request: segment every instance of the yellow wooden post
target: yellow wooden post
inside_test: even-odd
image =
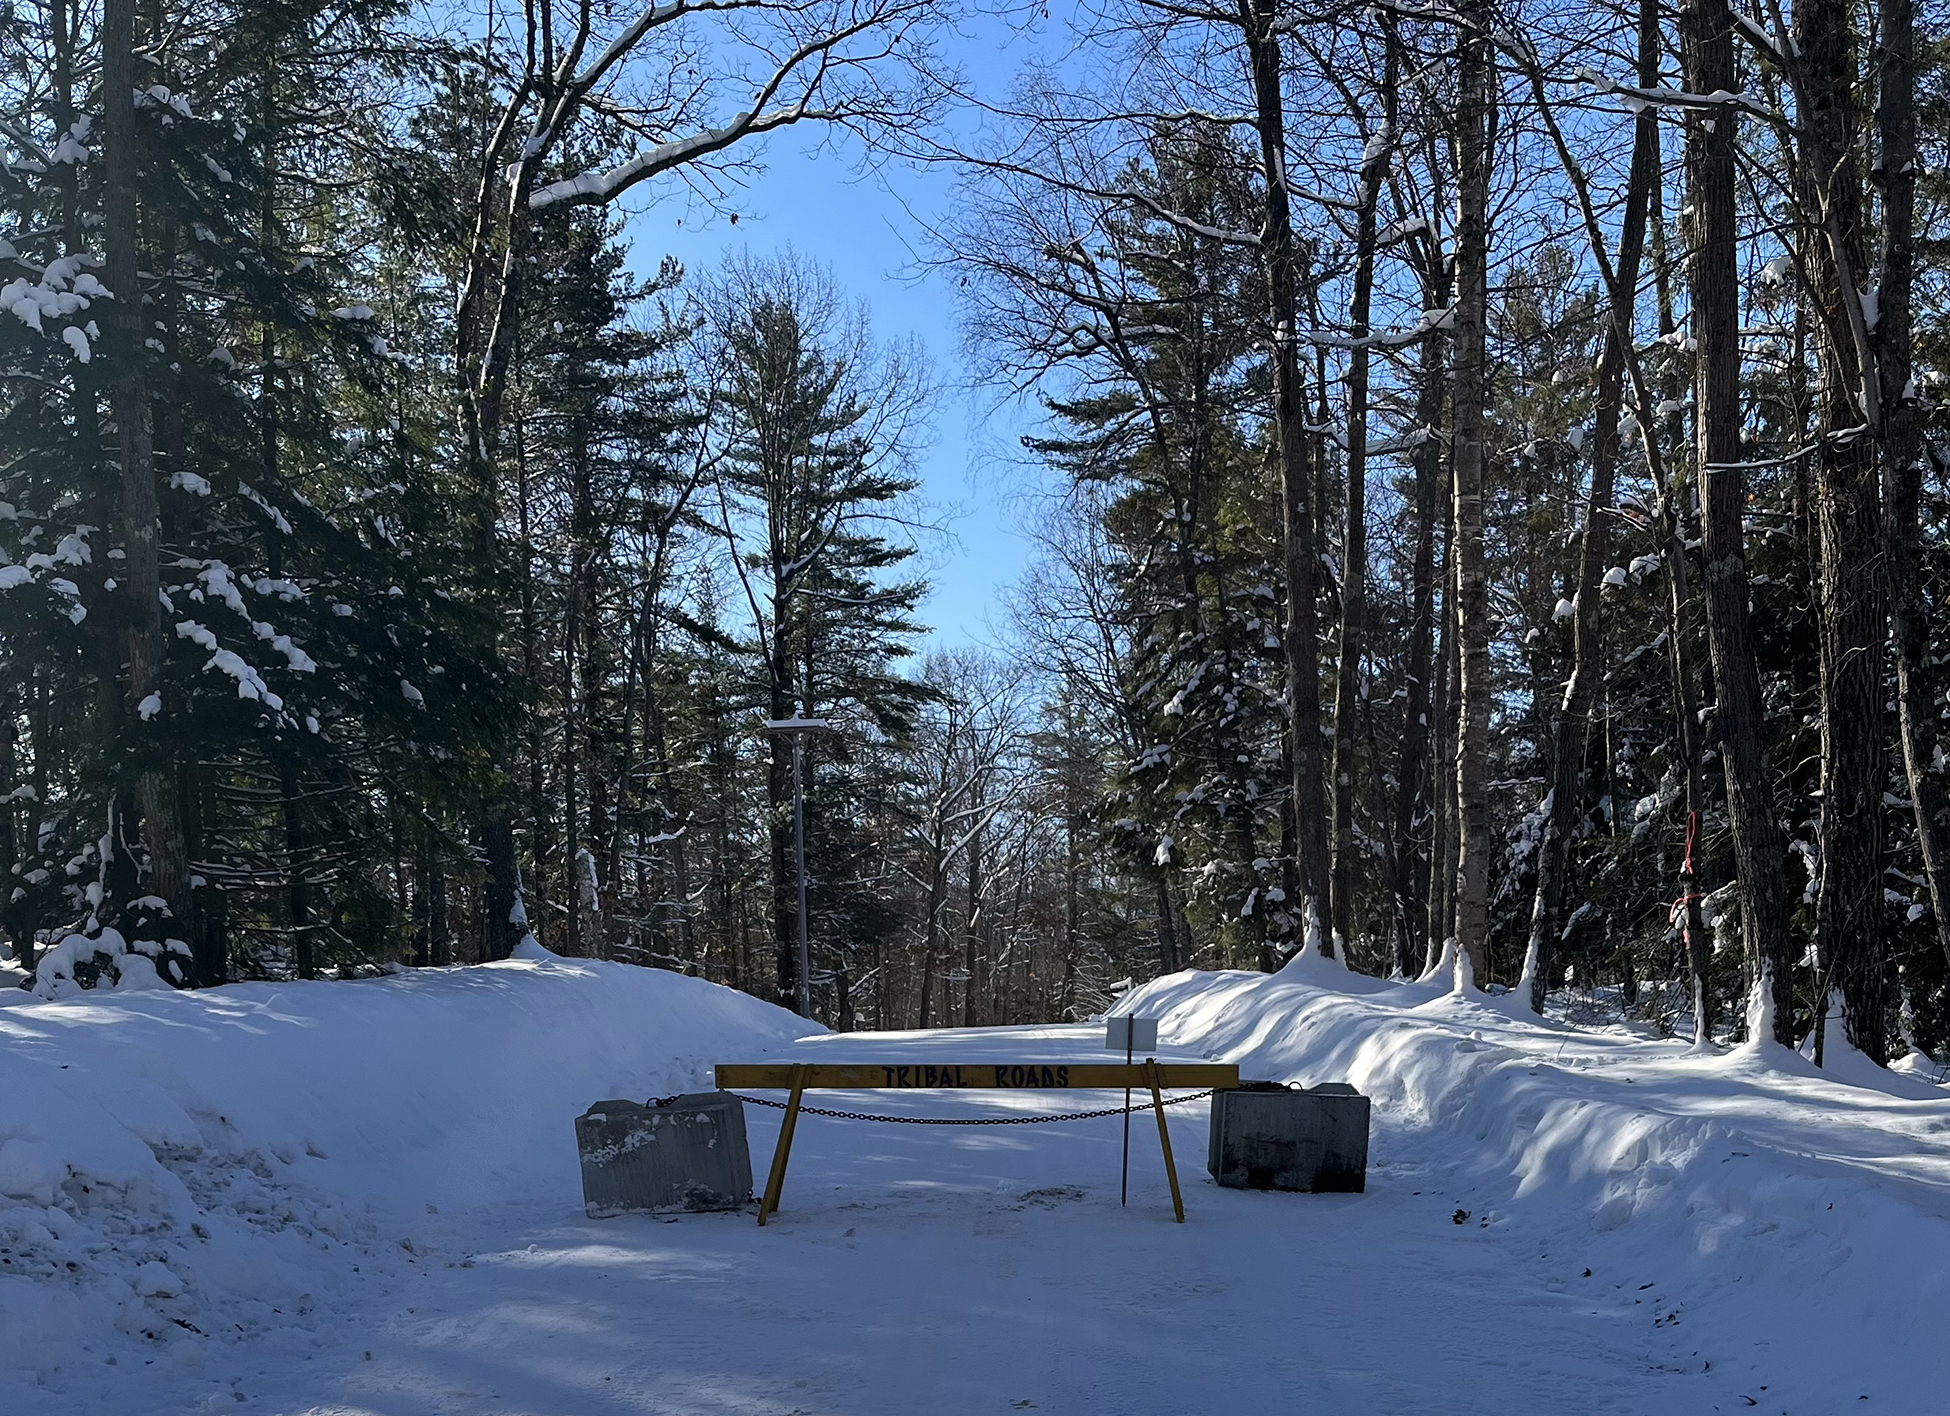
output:
[[[1153,1059],[1146,1059],[1145,1074],[1152,1096],[1161,1142],[1161,1146],[1175,1213],[1176,1222],[1183,1224],[1185,1215],[1159,1083],[1159,1064]]]
[[[775,1150],[775,1154],[758,1215],[758,1224],[762,1227],[778,1206],[805,1085],[811,1069],[808,1064],[795,1064],[792,1068],[791,1091]]]

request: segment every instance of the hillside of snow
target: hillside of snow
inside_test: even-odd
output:
[[[415,1236],[444,1208],[508,1205],[580,1194],[571,1119],[599,1098],[661,1095],[698,1086],[724,1051],[756,1051],[805,1033],[802,1020],[748,996],[668,972],[536,955],[525,960],[356,981],[240,985],[202,992],[132,991],[0,1010],[0,1411],[72,1410],[56,1398],[80,1377],[87,1384],[157,1362],[196,1369],[215,1349],[272,1337],[286,1346],[344,1322],[428,1263]]]
[[[1832,1021],[1826,1070],[1776,1043],[1703,1050],[1627,1027],[1579,1028],[1539,1020],[1508,995],[1460,994],[1445,984],[1384,982],[1351,973],[1335,962],[1303,955],[1279,973],[1180,974],[1137,989],[1119,1008],[1162,1018],[1160,1039],[1239,1063],[1243,1074],[1305,1083],[1345,1079],[1375,1100],[1384,1152],[1403,1141],[1454,1161],[1449,1188],[1468,1224],[1499,1231],[1565,1294],[1595,1282],[1630,1297],[1700,1360],[1752,1393],[1791,1391],[1791,1411],[1946,1409],[1950,1388],[1950,1089],[1922,1077],[1879,1068],[1847,1047]]]
[[[1936,1411],[1950,1388],[1950,1089],[1843,1056],[1829,1073],[1778,1047],[1703,1054],[1620,1027],[1574,1027],[1523,1016],[1507,998],[1367,979],[1306,956],[1278,975],[1184,973],[1137,988],[1120,1006],[1161,1020],[1161,1056],[1236,1060],[1247,1078],[1351,1081],[1377,1102],[1366,1194],[1295,1197],[1220,1190],[1204,1176],[1205,1104],[1170,1110],[1188,1223],[1172,1224],[1152,1117],[1133,1118],[1129,1207],[1119,1207],[1119,1120],[993,1127],[883,1126],[809,1115],[801,1124],[780,1215],[764,1231],[740,1214],[590,1221],[582,1215],[571,1120],[592,1101],[696,1087],[712,1062],[785,1055],[833,1061],[1103,1059],[1099,1025],[808,1036],[800,1020],[748,997],[666,972],[540,957],[364,981],[119,994],[0,1010],[0,1410],[14,1416],[230,1411],[288,1416],[426,1416],[487,1411],[580,1416],[1047,1411],[1170,1415],[1223,1408],[1514,1416],[1590,1413]],[[819,1105],[884,1115],[1024,1118],[1116,1104],[1099,1093],[820,1093]],[[748,1108],[755,1173],[769,1160],[778,1112]]]

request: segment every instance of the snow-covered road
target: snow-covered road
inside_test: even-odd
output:
[[[1703,1055],[1623,1029],[1572,1029],[1433,984],[1392,985],[1316,965],[1270,975],[1174,975],[1126,1001],[1162,1022],[1166,1058],[1238,1060],[1246,1077],[1353,1081],[1377,1101],[1367,1194],[1312,1196],[1221,1191],[1205,1177],[1206,1105],[1170,1110],[1189,1222],[1174,1225],[1151,1116],[1133,1117],[1131,1205],[1118,1207],[1118,1120],[972,1129],[879,1125],[809,1116],[801,1124],[780,1215],[764,1230],[747,1214],[586,1220],[578,1202],[570,1118],[591,1101],[697,1087],[714,1061],[1106,1060],[1099,1026],[798,1037],[799,1022],[758,1002],[664,973],[539,959],[357,984],[271,985],[0,1011],[0,1090],[30,1103],[0,1121],[1,1239],[0,1389],[5,1416],[92,1416],[223,1411],[266,1416],[754,1416],[1009,1412],[1504,1416],[1735,1411],[1804,1416],[1941,1410],[1950,1370],[1940,1332],[1950,1305],[1950,1096],[1932,1082],[1871,1069],[1817,1071],[1781,1048]],[[822,1106],[924,1115],[1073,1110],[1117,1102],[1118,1093],[818,1093]],[[762,1184],[780,1113],[749,1109],[754,1169]]]
[[[495,1411],[543,1416],[705,1413],[1156,1413],[1305,1410],[1327,1416],[1385,1413],[1664,1412],[1699,1409],[1711,1387],[1682,1330],[1655,1326],[1641,1272],[1582,1274],[1577,1255],[1539,1263],[1473,1215],[1459,1225],[1442,1155],[1418,1152],[1385,1126],[1368,1195],[1302,1196],[1221,1191],[1204,1173],[1206,1107],[1203,1102],[1171,1110],[1189,1217],[1174,1225],[1152,1118],[1134,1116],[1131,1206],[1118,1207],[1120,1123],[1114,1119],[995,1129],[877,1126],[808,1116],[801,1124],[781,1215],[762,1231],[748,1215],[586,1221],[568,1196],[553,1204],[474,1211],[436,1238],[442,1248],[471,1255],[473,1267],[430,1270],[339,1349],[240,1384],[255,1410],[394,1416]],[[1103,1059],[1100,1028],[1016,1028],[813,1039],[790,1052],[822,1061]],[[964,1098],[838,1092],[817,1097],[830,1107],[950,1116],[1021,1107],[1061,1110],[1109,1104],[1096,1093]],[[779,1113],[751,1108],[754,1162],[762,1183]]]

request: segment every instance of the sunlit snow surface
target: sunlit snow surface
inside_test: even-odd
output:
[[[1182,974],[1141,988],[1128,1005],[1161,1018],[1167,1057],[1236,1059],[1246,1076],[1353,1081],[1378,1103],[1368,1191],[1356,1197],[1221,1192],[1204,1176],[1205,1106],[1172,1111],[1189,1222],[1173,1225],[1151,1117],[1133,1117],[1131,1207],[1118,1208],[1118,1121],[975,1129],[803,1120],[779,1217],[760,1231],[749,1215],[584,1219],[570,1122],[590,1101],[703,1085],[711,1062],[794,1055],[830,1060],[1104,1059],[1099,1026],[795,1038],[804,1025],[765,1004],[672,974],[538,959],[345,984],[252,985],[199,994],[142,994],[0,1009],[0,1189],[0,1329],[0,1411],[11,1413],[262,1412],[373,1416],[1011,1412],[1602,1413],[1937,1411],[1950,1378],[1950,1090],[1843,1055],[1826,1076],[1782,1048],[1703,1056],[1631,1033],[1524,1021],[1507,1000],[1369,980],[1309,958],[1280,975]],[[820,1104],[919,1115],[1018,1114],[1110,1104],[1116,1093],[945,1095],[819,1093]],[[779,1113],[748,1112],[761,1184]]]

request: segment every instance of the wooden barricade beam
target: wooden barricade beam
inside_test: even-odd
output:
[[[789,1095],[757,1219],[762,1227],[778,1208],[804,1093],[809,1090],[1032,1091],[1146,1088],[1151,1094],[1176,1221],[1184,1223],[1184,1207],[1164,1110],[1163,1089],[1235,1089],[1239,1084],[1237,1065],[1214,1063],[1162,1063],[1150,1059],[1140,1063],[814,1064],[803,1063],[721,1064],[714,1069],[718,1088],[786,1089]]]
[[[714,1071],[718,1088],[790,1089],[796,1072],[803,1067],[807,1090],[1002,1090],[1021,1091],[1140,1088],[1151,1084],[1147,1066],[1154,1066],[1159,1087],[1167,1089],[1233,1089],[1239,1085],[1237,1065],[1213,1063],[1083,1063],[827,1064],[764,1063],[760,1064],[719,1064]]]

